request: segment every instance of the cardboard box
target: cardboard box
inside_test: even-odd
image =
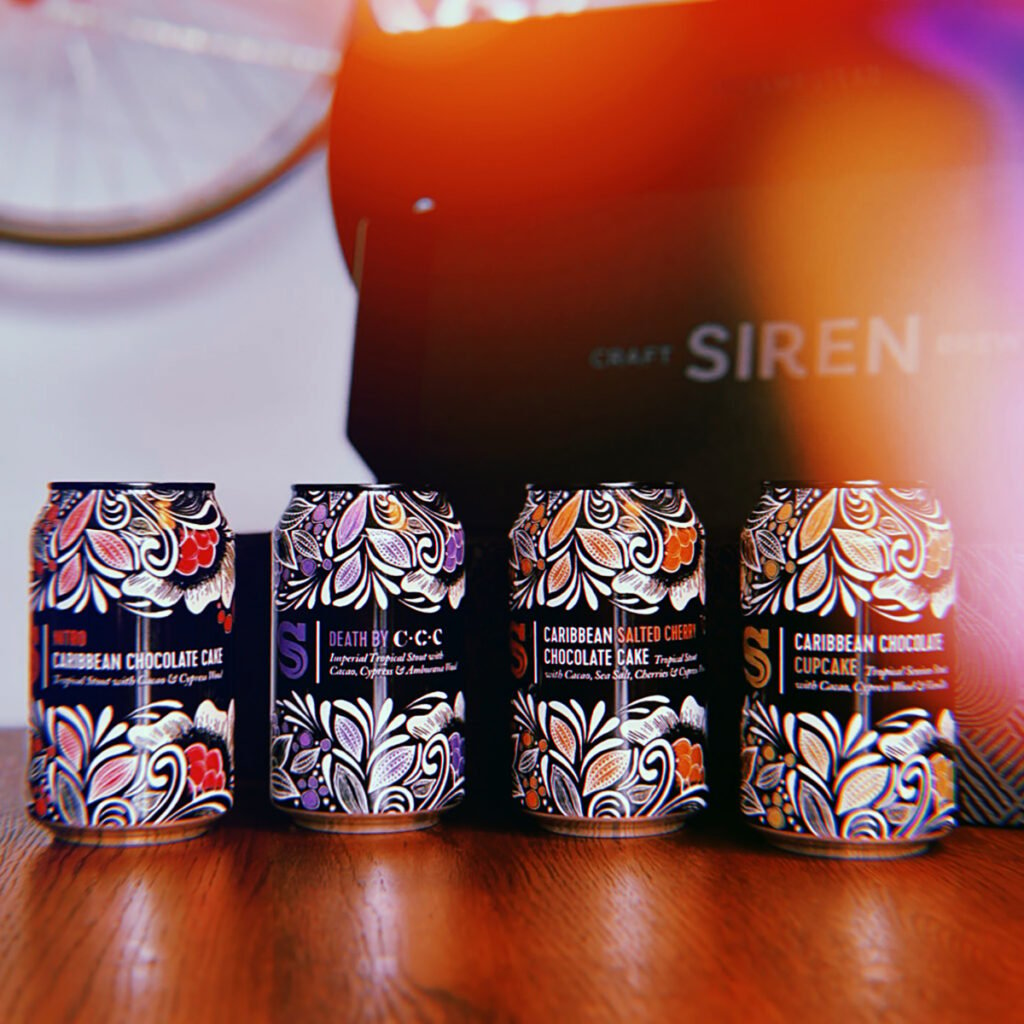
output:
[[[826,13],[790,3],[766,12],[744,2],[642,8],[388,36],[364,22],[341,73],[332,132],[331,170],[339,233],[361,291],[349,425],[351,439],[380,477],[445,486],[479,546],[480,581],[469,592],[480,617],[476,697],[494,704],[478,725],[491,748],[503,736],[503,544],[526,481],[675,480],[684,484],[709,533],[720,696],[712,711],[721,799],[730,803],[740,687],[736,540],[763,478],[926,480],[953,520],[960,568],[960,717],[963,739],[962,807],[966,821],[1024,824],[1024,637],[1021,630],[1024,474],[1019,472],[1024,420],[1017,394],[1024,377],[1024,93],[1018,81],[1022,16],[1009,4],[840,4]],[[485,785],[505,785],[496,754]]]

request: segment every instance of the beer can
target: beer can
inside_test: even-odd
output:
[[[956,591],[951,526],[934,496],[923,485],[891,486],[871,481],[828,485],[768,483],[741,535],[741,594],[745,687],[741,731],[741,809],[748,822],[774,843],[795,852],[834,857],[896,857],[919,852],[956,825],[955,767],[957,731],[953,713],[955,652],[954,617]]]
[[[463,528],[443,493],[391,485],[301,484],[293,487],[293,496],[273,535],[274,591],[273,691],[270,789],[272,802],[303,827],[330,832],[393,832],[429,827],[465,793],[465,699],[463,689],[463,632],[461,607],[465,591],[465,544]]]
[[[188,838],[204,832],[233,805],[235,705],[231,672],[235,579],[235,538],[208,483],[57,483],[50,484],[49,499],[36,521],[30,540],[30,685],[29,814],[63,840],[96,845],[150,844]]]
[[[512,705],[512,793],[520,807],[548,830],[582,836],[634,836],[672,831],[706,804],[705,752],[707,745],[705,570],[704,528],[680,486],[615,483],[568,489],[527,488],[526,502],[511,531],[510,654],[516,688]]]

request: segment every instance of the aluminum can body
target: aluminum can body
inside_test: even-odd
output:
[[[428,827],[461,801],[465,791],[465,714],[462,603],[465,591],[465,540],[462,526],[443,493],[391,485],[298,484],[273,536],[273,686],[270,793],[272,802],[303,827],[332,832],[388,832]]]
[[[156,843],[188,838],[206,830],[232,806],[234,787],[234,698],[232,674],[235,559],[235,539],[209,483],[55,483],[31,533],[29,814],[64,840],[101,845]]]
[[[672,831],[706,803],[707,698],[704,529],[681,487],[673,485],[605,484],[589,488],[528,488],[526,502],[511,531],[510,656],[516,688],[512,709],[512,794],[522,809],[546,829],[584,836],[630,836]]]
[[[954,689],[956,592],[952,529],[938,502],[924,486],[888,486],[871,481],[836,484],[767,484],[741,535],[741,604],[743,616],[744,698],[741,728],[741,809],[748,822],[776,844],[798,852],[837,857],[893,857],[919,852],[956,825]]]

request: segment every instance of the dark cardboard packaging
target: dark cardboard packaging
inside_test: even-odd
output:
[[[707,527],[709,613],[716,692],[710,715],[713,756],[735,780],[739,695],[737,535],[764,478],[922,480],[935,490],[955,527],[960,588],[958,705],[963,751],[961,814],[968,823],[1024,824],[1024,639],[1017,615],[1024,606],[1020,386],[1024,364],[1024,243],[1022,17],[1014,5],[918,2],[761,5],[723,2],[642,7],[388,35],[363,18],[341,71],[332,125],[331,180],[340,240],[361,292],[348,432],[379,476],[441,481],[462,512],[470,539],[469,603],[476,610],[477,708],[489,701],[475,728],[495,761],[471,789],[507,789],[506,731],[505,537],[528,480],[672,479],[685,486]]]

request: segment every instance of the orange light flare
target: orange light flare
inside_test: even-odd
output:
[[[1008,515],[1024,498],[1019,463],[1024,416],[1016,396],[1024,346],[1019,289],[1008,287],[1014,245],[1007,245],[1004,169],[995,158],[1000,145],[990,108],[961,83],[899,53],[866,21],[818,64],[762,85],[773,92],[756,135],[749,139],[748,155],[758,187],[745,192],[736,216],[737,250],[744,254],[738,270],[762,319],[755,327],[753,375],[771,376],[790,435],[798,474],[928,480],[939,491],[958,526],[971,536],[994,536],[1019,517]]]
[[[338,233],[351,268],[360,226],[379,220],[411,224],[422,197],[438,223],[468,222],[483,231],[492,219],[529,225],[545,207],[569,218],[630,197],[677,195],[695,203],[695,236],[677,243],[697,270],[722,263],[736,320],[725,337],[710,338],[758,404],[770,403],[791,437],[791,474],[922,479],[932,481],[960,525],[959,504],[979,526],[1005,523],[1024,497],[1024,477],[1012,465],[1024,426],[1013,399],[1021,356],[1001,350],[1024,342],[1007,245],[1005,189],[993,188],[1000,140],[988,105],[963,82],[903,49],[890,31],[896,17],[928,17],[924,0],[838,0],[826,5],[790,0],[720,0],[582,11],[579,15],[479,22],[388,35],[364,7],[340,73],[331,128],[330,177]],[[522,273],[542,273],[543,252]],[[712,225],[700,210],[725,210]]]
[[[570,15],[526,18],[512,23],[491,20],[395,34],[382,31],[369,6],[361,5],[339,77],[331,130],[331,177],[340,237],[351,266],[357,226],[364,218],[405,215],[419,197],[430,196],[439,211],[529,210],[539,203],[584,205],[607,196],[717,186],[742,176],[745,140],[744,93],[733,85],[787,60],[814,36],[803,28],[803,4],[782,1],[769,6],[755,0],[704,0],[684,3],[620,4]],[[837,0],[815,14],[815,26],[838,26],[853,0]]]

